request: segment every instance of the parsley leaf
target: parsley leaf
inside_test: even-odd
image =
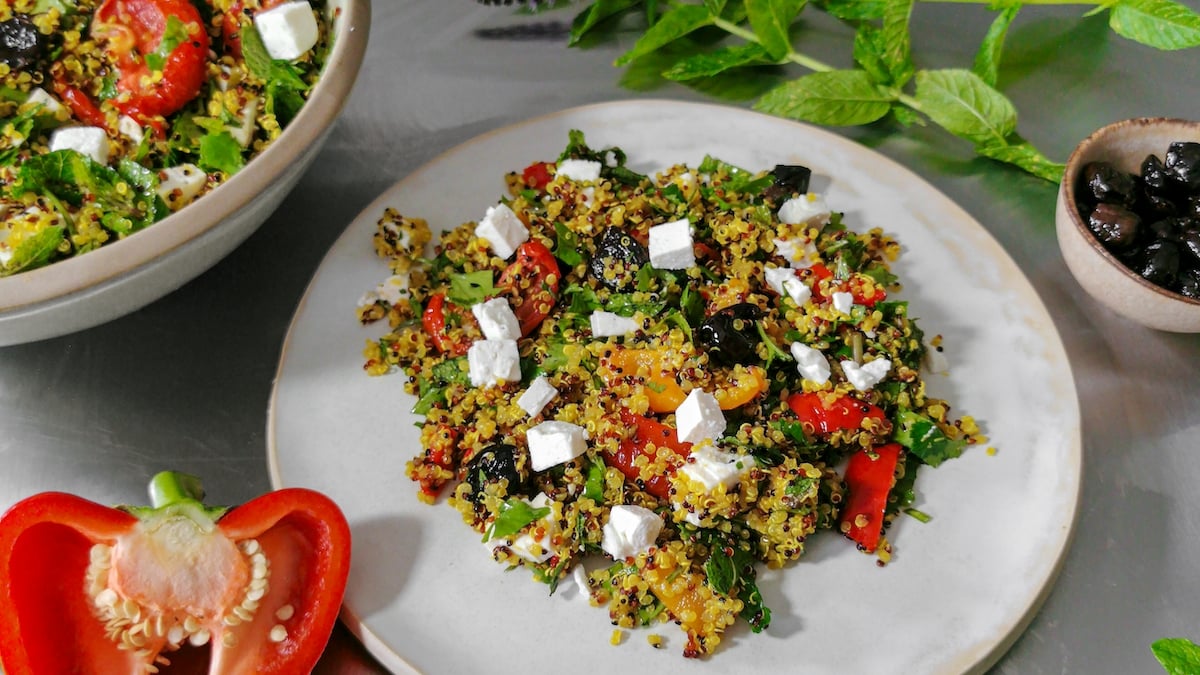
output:
[[[895,431],[892,439],[908,449],[925,463],[935,467],[948,459],[960,457],[966,445],[965,440],[948,438],[931,419],[912,411],[902,410],[897,413]]]
[[[505,538],[518,532],[528,525],[550,514],[552,510],[548,507],[533,508],[528,502],[518,498],[512,498],[503,504],[497,517],[484,538],[485,542],[491,539]]]
[[[579,251],[578,236],[563,223],[557,221],[554,226],[556,234],[556,243],[554,251],[554,255],[566,265],[573,267],[583,262],[583,256]]]
[[[493,274],[490,270],[482,270],[477,272],[454,274],[450,275],[450,288],[446,298],[465,308],[483,301],[488,297],[496,293],[492,278]]]
[[[242,155],[242,149],[240,145],[227,130],[217,133],[208,133],[199,138],[199,155],[198,162],[199,166],[207,171],[220,171],[230,174],[234,174],[244,166],[245,161]]]

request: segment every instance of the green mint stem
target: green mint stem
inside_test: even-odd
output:
[[[203,502],[204,493],[200,479],[192,475],[169,471],[165,471],[153,476],[149,486],[149,491],[152,505],[155,509],[185,501]]]

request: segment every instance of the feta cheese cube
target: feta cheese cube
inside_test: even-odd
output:
[[[802,224],[815,227],[825,226],[830,221],[831,211],[827,205],[825,199],[819,194],[810,192],[810,193],[789,199],[779,208],[778,215],[781,222],[787,224]]]
[[[378,285],[375,292],[379,298],[385,301],[390,305],[396,305],[409,296],[410,274],[404,273],[390,276]]]
[[[617,505],[612,507],[608,521],[602,529],[602,549],[616,560],[623,560],[646,551],[653,546],[663,526],[663,520],[654,511],[635,505]]]
[[[298,0],[279,5],[269,10],[261,11],[255,15],[254,22],[266,49],[272,58],[289,61],[294,60],[305,54],[316,45],[319,35],[319,28],[311,7],[306,0]]]
[[[144,133],[140,124],[130,116],[126,115],[121,115],[118,120],[118,132],[130,139],[134,145],[139,145],[144,138]]]
[[[537,416],[557,395],[558,391],[545,376],[538,376],[530,385],[517,401],[517,405],[531,417]]]
[[[240,124],[235,127],[226,125],[226,129],[235,140],[244,148],[249,146],[253,138],[256,127],[256,118],[258,107],[258,103],[256,99],[251,98],[246,101],[239,116]]]
[[[43,105],[40,114],[55,116],[64,109],[62,104],[52,95],[43,89],[38,87],[34,87],[29,92],[26,102]]]
[[[777,253],[786,259],[791,267],[795,269],[809,268],[819,258],[819,254],[814,243],[806,238],[793,238],[791,239],[774,239],[773,242],[776,247]]]
[[[558,464],[569,461],[583,454],[587,449],[584,428],[574,424],[558,421],[545,421],[531,428],[526,432],[526,438],[529,449],[531,466],[534,471],[542,471]]]
[[[506,298],[494,298],[484,302],[473,305],[471,309],[478,322],[485,337],[490,340],[517,340],[521,335],[519,323]]]
[[[611,312],[597,310],[592,312],[590,319],[592,333],[594,337],[605,337],[622,336],[635,331],[641,326],[635,319],[621,316]]]
[[[159,184],[156,192],[172,210],[176,210],[189,203],[202,191],[207,182],[207,174],[197,166],[189,163],[163,169],[158,172]]]
[[[766,280],[769,286],[779,294],[790,296],[797,306],[803,306],[811,297],[812,293],[810,288],[797,277],[794,268],[783,268],[769,267],[764,270]]]
[[[739,482],[742,473],[750,469],[751,463],[744,458],[722,451],[711,445],[705,445],[693,450],[679,470],[691,480],[701,483],[710,493],[720,485],[727,491],[733,489]]]
[[[573,159],[567,159],[558,163],[557,170],[557,175],[565,177],[574,182],[594,182],[600,179],[601,163],[596,161]]]
[[[542,531],[542,536],[535,538],[529,532],[535,528],[530,527],[512,539],[490,539],[485,543],[491,551],[501,546],[507,546],[514,554],[531,562],[540,563],[550,559],[556,552],[553,547],[553,537],[559,533],[557,521],[554,516],[552,500],[544,493],[540,492],[533,500],[522,500],[535,509],[551,507],[551,513],[535,522]]]
[[[474,341],[468,350],[469,377],[472,385],[478,387],[489,387],[501,382],[520,381],[520,375],[518,346],[516,340],[492,340],[487,339]]]
[[[840,365],[847,379],[858,391],[863,392],[869,391],[887,375],[892,365],[889,359],[883,358],[879,358],[861,365],[849,360],[842,361]]]
[[[691,226],[687,218],[653,226],[649,230],[649,253],[651,265],[659,269],[684,269],[695,265],[695,259]]]
[[[718,403],[713,395],[698,389],[693,389],[675,411],[678,436],[680,441],[697,444],[707,440],[715,440],[723,434],[726,426],[726,421]]]
[[[100,164],[107,164],[110,150],[109,142],[105,128],[91,126],[74,126],[60,128],[52,132],[49,143],[49,148],[51,152],[65,149],[74,150],[89,157]]]
[[[498,204],[497,206],[489,207],[475,229],[474,234],[478,237],[488,241],[496,255],[501,258],[507,258],[513,254],[518,246],[528,240],[529,236],[528,230],[525,225],[513,211],[506,204]]]
[[[820,385],[828,382],[831,370],[829,362],[821,351],[799,342],[794,342],[791,346],[791,352],[797,363],[797,370],[805,379]]]
[[[848,292],[834,292],[831,296],[832,303],[835,310],[843,314],[850,314],[853,304],[853,295]]]
[[[949,362],[942,349],[941,344],[934,344],[935,340],[940,343],[935,337],[927,336],[924,341],[925,351],[923,360],[926,367],[932,372],[941,374],[945,374],[949,369]]]

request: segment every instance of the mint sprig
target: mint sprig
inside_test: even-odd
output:
[[[1169,675],[1193,675],[1200,672],[1200,646],[1185,638],[1166,638],[1155,641],[1150,647],[1154,655]]]

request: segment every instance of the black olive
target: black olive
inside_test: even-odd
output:
[[[1141,180],[1146,194],[1161,197],[1169,197],[1175,190],[1175,186],[1166,168],[1156,155],[1151,154],[1146,157],[1141,166]]]
[[[697,344],[708,352],[711,360],[720,365],[750,364],[759,361],[756,349],[759,339],[755,321],[761,317],[761,310],[755,305],[748,303],[740,303],[719,310],[702,322],[697,328],[695,334]]]
[[[1109,247],[1116,249],[1123,249],[1135,242],[1141,222],[1140,217],[1125,207],[1109,203],[1100,203],[1089,217],[1089,227],[1096,236],[1099,241]]]
[[[1200,299],[1200,269],[1194,268],[1186,270],[1179,275],[1178,284],[1178,292],[1184,296],[1196,299]]]
[[[1178,207],[1174,201],[1166,197],[1155,195],[1148,195],[1140,205],[1140,210],[1149,220],[1162,219],[1176,217],[1179,213]]]
[[[1194,142],[1174,142],[1169,147],[1165,156],[1165,168],[1174,180],[1190,191],[1200,190],[1200,143]]]
[[[780,201],[788,199],[792,194],[806,194],[809,190],[812,171],[808,167],[797,165],[776,165],[772,173],[775,181],[764,191],[764,197],[773,201]]]
[[[1180,234],[1179,241],[1185,251],[1189,253],[1198,261],[1200,261],[1200,227],[1195,227],[1185,230]]]
[[[28,69],[40,59],[46,50],[47,40],[37,29],[33,22],[24,16],[19,15],[0,23],[0,61],[15,71],[23,71]]]
[[[1178,246],[1174,242],[1163,240],[1157,240],[1148,244],[1136,260],[1134,271],[1152,283],[1165,287],[1170,287],[1174,283],[1179,271],[1180,255]]]
[[[1083,197],[1086,202],[1095,203],[1111,203],[1132,206],[1136,199],[1136,186],[1133,176],[1117,169],[1107,162],[1094,162],[1085,166],[1083,171],[1084,183]]]
[[[1182,214],[1200,218],[1200,194],[1187,197],[1186,201],[1182,202],[1180,205],[1183,210]]]
[[[629,234],[617,228],[608,228],[602,233],[594,255],[589,262],[589,273],[592,278],[616,291],[630,290],[635,286],[638,269],[649,262],[649,255],[647,249]]]
[[[480,451],[467,463],[465,480],[472,488],[473,499],[477,501],[482,497],[484,485],[496,483],[503,479],[507,479],[507,494],[512,495],[523,495],[527,489],[528,473],[518,455],[518,448],[508,444],[495,444]]]
[[[1195,221],[1190,218],[1184,218],[1177,217],[1173,218],[1167,218],[1159,220],[1150,225],[1150,232],[1154,238],[1175,242],[1179,241],[1182,234],[1185,230],[1195,225]]]

